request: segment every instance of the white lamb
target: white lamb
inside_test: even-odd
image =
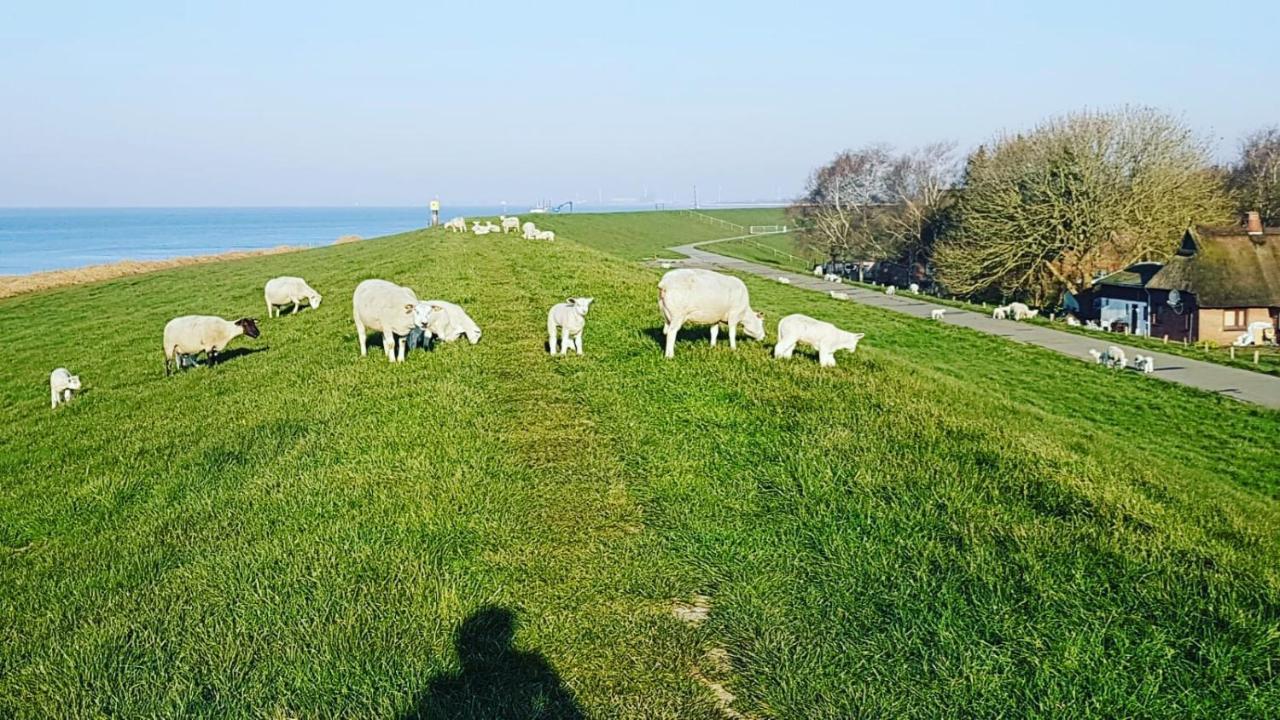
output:
[[[1030,309],[1026,304],[1018,302],[1014,302],[1007,307],[1014,320],[1019,321],[1027,320],[1036,317],[1039,311],[1038,309]]]
[[[270,280],[265,284],[264,295],[268,311],[268,318],[281,315],[281,306],[293,304],[293,313],[298,313],[302,301],[306,300],[313,310],[318,308],[321,302],[321,295],[300,277],[282,276]]]
[[[1080,321],[1074,314],[1069,314],[1065,316],[1065,321],[1068,326],[1073,326],[1077,327],[1081,325]]]
[[[486,225],[487,231],[490,233],[497,233],[502,232],[501,226],[492,222],[488,222]]]
[[[946,312],[945,308],[936,308],[931,311],[930,316],[932,320],[939,321],[943,320]]]
[[[813,269],[813,275],[816,277],[824,277],[824,267],[821,265],[816,265]]]
[[[896,296],[896,287],[893,285],[887,285],[884,291],[886,295],[891,296]]]
[[[536,240],[539,231],[534,223],[532,221],[523,223],[522,228],[522,238],[528,240]]]
[[[1010,311],[1010,306],[999,306],[993,309],[992,318],[1002,320],[1006,320]]]
[[[183,367],[186,356],[194,356],[202,352],[206,354],[207,365],[211,367],[217,363],[217,356],[231,340],[243,334],[255,339],[261,335],[254,319],[242,318],[232,322],[216,316],[189,315],[172,319],[165,325],[163,333],[163,349],[165,357],[165,372],[167,376],[173,371],[172,364],[176,362],[179,370]]]
[[[1090,356],[1094,358],[1096,364],[1104,364],[1104,354],[1102,351],[1095,349],[1090,349],[1088,352]]]
[[[520,219],[515,216],[502,216],[501,221],[502,231],[504,235],[510,231],[520,231]]]
[[[823,276],[825,281],[842,284],[843,280],[842,276],[833,273],[829,273]]]
[[[736,349],[736,327],[741,324],[746,335],[758,340],[765,339],[764,313],[756,313],[750,306],[748,290],[740,279],[705,269],[680,268],[667,272],[659,282],[659,307],[664,319],[664,333],[666,337],[665,357],[674,358],[675,342],[680,328],[687,322],[711,325],[710,335],[712,347],[716,344],[720,323],[727,323],[730,347]]]
[[[1134,367],[1145,374],[1148,374],[1154,372],[1155,368],[1153,356],[1135,355]]]
[[[554,232],[549,230],[541,230],[536,233],[535,239],[540,240],[553,241],[556,237]]]
[[[1123,350],[1117,346],[1112,345],[1108,347],[1105,355],[1109,366],[1118,369],[1124,369],[1127,365],[1126,357]]]
[[[916,283],[911,283],[908,287],[909,291],[913,294],[919,294],[919,285]]]
[[[834,353],[839,350],[855,351],[859,342],[866,334],[843,331],[830,323],[799,314],[794,314],[783,317],[778,326],[778,341],[774,349],[774,358],[791,359],[796,344],[802,342],[816,349],[819,354],[819,365],[825,367],[832,367],[836,365]]]
[[[464,335],[473,346],[481,339],[481,329],[459,305],[441,300],[428,300],[417,303],[414,312],[415,321],[417,325],[444,342],[452,342]]]
[[[830,291],[829,294],[832,299],[841,300],[848,300],[852,297],[849,294],[841,291]]]
[[[778,283],[786,285],[792,284],[791,283],[790,279],[783,276],[778,276],[776,279]]]
[[[66,368],[60,367],[50,373],[51,407],[56,408],[61,403],[69,402],[72,398],[74,392],[81,389],[81,381],[79,375],[72,375]]]
[[[560,354],[566,354],[570,347],[574,347],[579,355],[583,355],[582,336],[585,325],[585,317],[594,298],[586,297],[584,298],[569,298],[563,303],[556,304],[549,309],[547,320],[547,328],[549,339],[549,350],[552,355],[557,354],[557,329],[561,330],[562,338],[559,350]]]
[[[444,227],[448,230],[456,232],[465,232],[467,229],[467,223],[464,217],[455,217],[444,224]]]
[[[379,279],[361,281],[353,293],[353,316],[357,333],[361,357],[365,357],[367,353],[367,334],[369,330],[381,333],[383,349],[389,362],[404,362],[407,337],[415,326],[414,310],[418,301],[412,289]]]

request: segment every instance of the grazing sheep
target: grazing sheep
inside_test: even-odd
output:
[[[454,217],[443,225],[448,230],[456,232],[465,232],[467,229],[467,221],[462,217]]]
[[[1085,328],[1093,330],[1102,330],[1101,326],[1093,320],[1087,320],[1084,324]]]
[[[1105,355],[1108,361],[1108,366],[1118,369],[1124,369],[1127,365],[1126,357],[1123,350],[1117,346],[1112,345],[1107,348]]]
[[[211,367],[217,363],[217,356],[231,340],[242,335],[257,339],[261,334],[253,318],[242,318],[232,322],[216,316],[189,315],[172,319],[165,326],[163,332],[163,349],[165,357],[165,374],[170,375],[173,371],[172,364],[176,362],[180,370],[185,364],[185,356],[193,356],[202,352],[206,353],[206,364]]]
[[[816,265],[813,269],[813,275],[816,277],[824,277],[824,267],[821,265]]]
[[[414,312],[415,323],[431,333],[434,337],[446,342],[451,342],[464,335],[472,345],[479,342],[482,332],[478,326],[460,306],[443,300],[429,300],[417,302]]]
[[[1095,362],[1098,364],[1103,364],[1104,360],[1104,354],[1102,351],[1095,349],[1090,349],[1088,352],[1090,356],[1094,358]]]
[[[884,293],[889,296],[896,296],[896,287],[893,285],[886,285]]]
[[[666,336],[665,357],[674,358],[675,342],[680,328],[687,322],[711,325],[710,335],[712,347],[716,344],[720,323],[727,323],[730,347],[736,349],[736,327],[741,324],[746,335],[758,340],[765,339],[764,315],[751,310],[747,287],[740,279],[709,270],[681,268],[666,272],[659,283],[659,307],[664,319],[664,332]]]
[[[794,314],[783,317],[778,326],[778,341],[774,349],[774,358],[791,359],[796,344],[802,342],[816,349],[819,354],[819,365],[825,367],[832,367],[836,365],[834,353],[839,350],[856,351],[858,343],[866,334],[860,333],[851,333],[840,329],[830,323],[817,320],[801,314]]]
[[[531,222],[525,222],[522,226],[522,239],[531,240],[539,239],[537,237],[539,231],[534,223],[530,221]]]
[[[384,351],[389,362],[404,362],[407,338],[415,326],[414,310],[418,301],[412,289],[379,279],[370,279],[360,282],[353,294],[353,317],[357,334],[361,357],[365,357],[367,353],[367,331],[381,332]]]
[[[541,230],[536,233],[535,239],[540,240],[545,240],[550,241],[554,240],[556,236],[554,232],[549,230]]]
[[[830,291],[829,294],[832,299],[841,300],[850,300],[851,296],[847,293],[840,291]]]
[[[992,319],[1006,320],[1010,311],[1010,306],[999,306],[993,309]]]
[[[1015,302],[1007,306],[1014,320],[1019,321],[1027,320],[1036,317],[1039,311],[1038,309],[1034,310],[1029,308],[1025,303]]]
[[[557,354],[557,329],[561,329],[562,337],[559,353],[566,354],[571,346],[576,348],[577,354],[583,355],[582,335],[585,324],[585,317],[594,298],[587,297],[583,298],[569,298],[563,303],[556,304],[549,309],[547,320],[547,328],[549,339],[549,350],[552,355]]]
[[[943,320],[946,311],[945,308],[936,308],[931,311],[930,316],[932,320],[939,321]]]
[[[268,318],[281,315],[281,306],[293,304],[293,313],[298,313],[302,301],[306,299],[313,310],[318,308],[321,302],[321,295],[300,277],[284,276],[270,279],[265,285],[264,294],[268,312]]]
[[[919,285],[916,283],[910,283],[908,287],[909,291],[913,294],[919,294]]]
[[[1155,368],[1153,356],[1135,355],[1134,367],[1141,372],[1148,374],[1154,372]]]
[[[791,284],[790,279],[783,276],[778,276],[776,279],[777,282],[781,284],[787,285]]]
[[[510,231],[520,231],[520,219],[515,216],[501,216],[501,225],[503,234],[507,234]]]
[[[1112,332],[1112,328],[1114,323],[1114,319],[1109,319],[1107,320],[1100,320],[1099,326],[1103,331],[1108,332]]]
[[[66,368],[60,367],[50,373],[51,407],[55,409],[61,403],[69,402],[72,398],[74,391],[78,391],[82,388],[80,376],[71,374]]]

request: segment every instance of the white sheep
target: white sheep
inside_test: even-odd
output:
[[[705,269],[680,268],[667,272],[659,282],[659,307],[664,319],[664,333],[666,337],[665,357],[674,358],[675,342],[680,328],[687,322],[710,325],[711,346],[716,344],[720,323],[727,323],[730,348],[736,349],[736,327],[741,324],[746,335],[758,340],[765,339],[764,313],[756,313],[750,306],[748,289],[740,279]]]
[[[1155,369],[1154,356],[1135,355],[1134,368],[1146,374],[1152,373]]]
[[[992,319],[1006,320],[1010,311],[1010,306],[999,306],[993,309]]]
[[[367,334],[370,330],[381,333],[383,349],[389,362],[404,362],[407,337],[415,326],[414,310],[418,302],[415,294],[411,289],[380,279],[370,279],[360,282],[353,294],[353,317],[356,329],[361,357],[367,356]]]
[[[436,338],[446,342],[451,342],[464,335],[472,345],[478,343],[482,334],[481,329],[459,305],[442,300],[427,300],[416,303],[414,312],[415,324],[432,333]]]
[[[1096,364],[1103,364],[1104,360],[1104,353],[1098,349],[1092,348],[1088,351],[1090,356],[1094,358]]]
[[[479,221],[473,221],[472,228],[472,233],[477,236],[489,234],[492,230],[492,223],[487,222],[483,223]]]
[[[575,347],[578,355],[583,355],[582,336],[585,325],[585,317],[593,300],[590,296],[582,298],[569,298],[563,303],[556,304],[550,308],[547,318],[547,328],[549,339],[549,350],[552,355],[557,354],[557,329],[561,330],[560,354],[566,354],[570,347]]]
[[[539,231],[533,222],[529,221],[522,224],[522,238],[528,240],[533,240],[538,239],[537,236]]]
[[[777,276],[776,281],[780,284],[788,285],[791,284],[790,279],[784,276]]]
[[[467,229],[467,221],[462,217],[455,217],[444,224],[444,227],[448,230],[456,232],[465,232]]]
[[[51,407],[55,409],[61,403],[69,402],[72,398],[75,391],[79,391],[82,387],[80,377],[72,374],[64,367],[60,367],[51,372],[50,377]]]
[[[842,284],[843,280],[842,276],[833,273],[829,273],[823,276],[825,281]]]
[[[847,293],[840,291],[830,291],[829,294],[832,299],[841,300],[850,300],[851,296]]]
[[[1085,328],[1093,330],[1102,330],[1101,326],[1095,321],[1090,319],[1085,321],[1084,326]]]
[[[1075,315],[1071,314],[1067,314],[1065,317],[1065,321],[1068,326],[1073,326],[1077,327],[1081,325],[1080,321]]]
[[[509,231],[520,231],[520,221],[519,217],[513,216],[502,216],[501,221],[502,231],[504,235]]]
[[[487,222],[485,227],[489,233],[497,233],[502,232],[501,226],[492,222]]]
[[[896,296],[896,287],[893,285],[886,285],[884,293],[889,296]]]
[[[1024,321],[1036,317],[1039,311],[1038,309],[1030,309],[1025,303],[1015,302],[1008,306],[1009,311],[1015,321]]]
[[[1127,364],[1125,353],[1120,347],[1113,345],[1108,347],[1105,355],[1108,361],[1109,366],[1114,368],[1121,369],[1125,368]]]
[[[774,358],[791,359],[796,344],[802,342],[816,349],[819,354],[819,365],[825,367],[832,367],[836,365],[834,353],[839,350],[855,351],[859,342],[865,335],[864,333],[853,333],[842,330],[830,323],[822,321],[800,314],[794,314],[783,317],[778,326],[778,341],[774,349]]]
[[[816,277],[824,277],[824,267],[821,265],[816,265],[813,269],[813,275]]]
[[[316,291],[302,278],[290,276],[280,276],[272,279],[267,282],[264,289],[264,295],[268,311],[268,318],[281,315],[281,306],[293,304],[293,313],[298,313],[302,301],[306,300],[313,310],[318,308],[321,302],[321,295]]]
[[[541,230],[536,233],[535,239],[540,240],[553,241],[556,236],[554,232],[549,230]]]
[[[932,320],[939,321],[943,320],[945,315],[946,309],[944,308],[936,308],[931,311],[930,316]]]
[[[919,294],[919,285],[916,283],[910,283],[908,287],[909,291],[913,294]]]
[[[165,357],[165,372],[167,376],[173,372],[172,364],[176,362],[179,370],[184,366],[185,356],[194,356],[202,352],[206,354],[207,365],[211,367],[217,363],[217,356],[231,340],[244,334],[251,338],[259,338],[260,332],[253,318],[242,318],[230,322],[220,317],[191,315],[172,319],[165,326],[163,332],[163,349]]]

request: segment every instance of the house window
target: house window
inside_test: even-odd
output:
[[[1243,309],[1225,309],[1224,313],[1223,330],[1237,330],[1244,329],[1246,325],[1246,311]]]

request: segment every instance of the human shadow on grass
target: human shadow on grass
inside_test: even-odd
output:
[[[414,700],[413,705],[401,715],[401,719],[446,720],[514,719],[581,720],[585,718],[572,693],[562,682],[548,661],[539,652],[519,650],[513,646],[516,620],[512,611],[499,607],[484,607],[471,614],[454,633],[461,670],[436,676]]]

